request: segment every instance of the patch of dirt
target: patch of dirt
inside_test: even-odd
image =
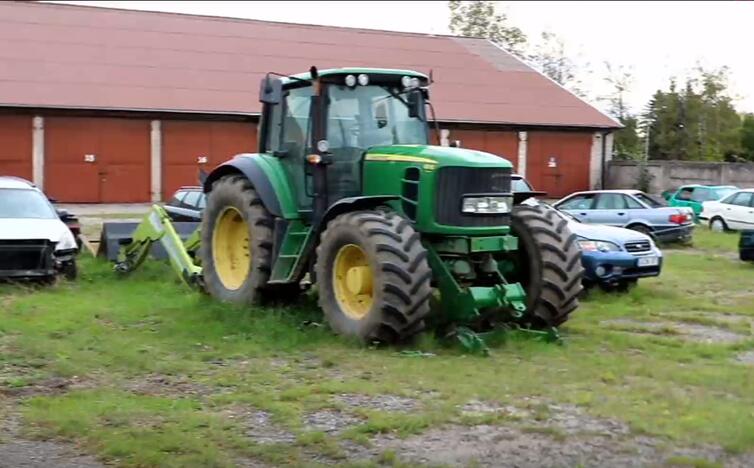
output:
[[[328,409],[310,413],[304,416],[305,425],[308,430],[321,431],[330,434],[337,434],[350,427],[360,423],[361,419],[352,415],[341,411]]]
[[[716,327],[695,324],[674,322],[642,322],[629,319],[615,319],[600,322],[601,325],[613,326],[617,326],[616,330],[621,331],[626,331],[630,333],[651,333],[661,335],[665,334],[676,337],[687,341],[714,344],[731,344],[740,342],[749,338],[746,336]],[[630,330],[620,330],[620,328],[630,328]]]
[[[289,431],[272,422],[272,416],[269,412],[247,407],[235,406],[225,410],[222,414],[226,418],[237,421],[244,427],[245,435],[256,443],[263,444],[293,444],[296,440],[296,436]]]
[[[334,396],[333,399],[338,402],[343,404],[348,407],[355,408],[365,408],[383,411],[391,411],[406,412],[416,410],[419,406],[419,402],[414,399],[405,397],[389,395],[373,395],[373,396],[357,394],[340,394]]]
[[[750,365],[754,366],[754,350],[750,351],[749,351],[738,354],[735,359],[738,362],[743,364]]]
[[[675,455],[718,463],[723,461],[726,466],[740,467],[749,466],[754,457],[749,456],[727,458],[723,449],[707,447],[664,450],[662,442],[648,437],[618,438],[595,436],[575,435],[564,438],[550,436],[546,432],[524,431],[510,427],[480,425],[471,427],[451,426],[431,430],[423,434],[402,440],[391,436],[383,436],[373,441],[373,446],[369,449],[352,447],[349,454],[352,459],[362,459],[374,457],[387,450],[394,451],[401,462],[416,464],[438,464],[454,466],[477,464],[484,466],[509,467],[568,467],[577,466],[596,467],[609,466],[632,467],[657,466]]]
[[[0,394],[16,398],[46,395],[60,395],[72,390],[78,390],[96,387],[95,383],[89,378],[74,376],[70,378],[53,377],[37,381],[24,386],[11,387],[9,386],[0,386]]]
[[[122,387],[124,390],[141,395],[158,396],[164,396],[184,398],[206,397],[215,394],[220,393],[221,389],[216,389],[206,385],[191,381],[190,379],[183,377],[178,377],[160,374],[152,374],[141,377],[126,382]]]
[[[0,446],[0,468],[47,468],[51,467],[60,468],[98,468],[106,466],[91,456],[82,454],[71,446],[49,441],[32,441],[15,439],[9,443]]]

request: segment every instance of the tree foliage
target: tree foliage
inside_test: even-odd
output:
[[[754,161],[754,114],[749,113],[744,116],[741,131],[741,142],[742,152],[741,156],[747,160]]]
[[[495,11],[495,1],[467,1],[451,0],[448,5],[451,13],[449,26],[452,33],[472,37],[482,37],[490,40],[506,50],[519,56],[523,56],[527,42],[527,37],[519,28],[509,25],[507,15]]]
[[[581,88],[581,82],[578,78],[578,67],[573,55],[567,48],[565,42],[561,37],[554,33],[545,31],[541,33],[540,41],[534,46],[532,51],[528,58],[536,68],[554,81],[567,88],[576,94],[583,97],[585,94]]]
[[[642,155],[642,140],[639,134],[639,119],[631,113],[627,104],[627,97],[634,80],[633,74],[631,70],[621,66],[615,66],[606,61],[607,76],[603,79],[610,85],[610,93],[601,99],[608,102],[608,112],[624,126],[614,133],[614,154],[617,159],[639,159]]]
[[[688,78],[681,90],[675,80],[671,80],[668,90],[655,92],[647,107],[644,117],[648,121],[649,137],[649,154],[652,159],[710,160],[712,161],[736,160],[741,153],[741,119],[733,106],[732,99],[728,94],[727,68],[708,70],[698,66],[693,75]]]

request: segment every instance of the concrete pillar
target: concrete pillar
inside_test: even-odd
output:
[[[450,131],[449,129],[441,129],[440,132],[440,145],[446,147],[450,146],[449,145],[449,141]]]
[[[40,190],[44,190],[44,161],[45,157],[44,138],[44,118],[40,116],[33,117],[32,140],[32,176],[33,182]]]
[[[600,188],[602,175],[602,165],[603,135],[599,132],[594,132],[590,154],[589,177],[589,188],[596,189]]]
[[[153,120],[151,123],[151,194],[152,202],[159,202],[162,198],[162,145],[161,120]]]
[[[517,166],[517,170],[518,174],[525,178],[526,176],[526,172],[528,144],[528,132],[522,131],[518,132],[518,136],[519,140],[518,145]]]

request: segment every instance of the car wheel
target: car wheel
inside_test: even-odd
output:
[[[654,237],[651,229],[644,225],[638,224],[634,224],[636,225],[629,226],[628,229],[630,229],[640,233],[644,234],[653,238]]]
[[[710,221],[710,229],[714,232],[724,232],[728,230],[728,228],[724,220],[723,219],[718,217],[719,218],[715,218]]]

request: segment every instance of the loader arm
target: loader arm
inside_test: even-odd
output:
[[[153,243],[160,242],[167,253],[171,265],[183,283],[193,288],[202,288],[202,268],[196,264],[189,252],[195,252],[199,245],[198,228],[184,243],[176,231],[166,211],[160,205],[153,205],[151,210],[137,227],[129,241],[120,247],[115,270],[121,273],[130,273],[139,267],[144,261],[149,253]]]

